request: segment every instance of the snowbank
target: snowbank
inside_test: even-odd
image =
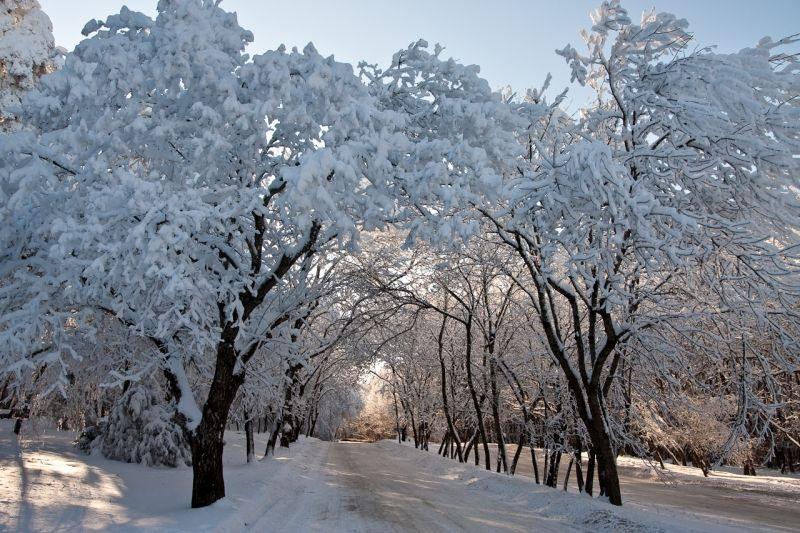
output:
[[[781,474],[779,470],[773,469],[757,469],[757,476],[746,476],[742,474],[742,467],[725,466],[715,467],[709,473],[709,477],[704,477],[700,469],[695,467],[674,465],[669,462],[665,462],[666,471],[659,468],[652,468],[650,463],[638,458],[622,456],[618,458],[618,466],[628,469],[625,474],[634,475],[640,478],[656,480],[671,484],[701,484],[706,486],[731,487],[741,490],[778,490],[785,492],[797,493],[800,499],[800,472]]]
[[[273,489],[283,490],[287,482],[308,483],[300,478],[303,472],[316,469],[324,458],[324,447],[312,445],[317,440],[301,438],[289,451],[278,449],[275,456],[249,465],[245,463],[244,433],[227,432],[224,457],[227,498],[204,509],[190,510],[192,472],[190,467],[154,468],[104,459],[98,452],[88,457],[72,447],[75,433],[50,430],[39,430],[28,425],[20,446],[14,438],[8,420],[0,423],[0,530],[19,531],[76,531],[113,529],[117,531],[143,530],[154,531],[242,531],[254,517],[261,515]],[[266,435],[256,434],[256,445],[259,452],[266,447]]]

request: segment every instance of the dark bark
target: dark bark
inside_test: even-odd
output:
[[[534,473],[534,478],[536,483],[539,484],[540,482],[540,478],[537,459],[535,454],[535,450],[532,440],[529,445],[530,447],[532,466]]]
[[[255,459],[255,455],[253,427],[253,420],[248,417],[246,412],[245,415],[246,418],[244,426],[246,438],[246,457],[247,463],[252,463]]]
[[[450,438],[450,434],[446,432],[440,444],[440,446],[437,452],[437,454],[442,455],[448,443]]]
[[[497,385],[497,379],[496,374],[497,364],[492,354],[489,364],[490,370],[490,381],[492,400],[492,414],[494,425],[494,430],[498,448],[497,465],[497,472],[500,472],[501,466],[503,471],[507,473],[508,469],[507,459],[505,445],[503,436],[499,410],[499,391]]]
[[[590,497],[593,493],[593,485],[595,465],[596,461],[594,451],[591,447],[589,450],[588,459],[586,479],[585,486],[585,491]]]
[[[475,389],[473,380],[471,356],[472,352],[472,315],[470,314],[465,323],[466,346],[465,357],[466,370],[468,387],[476,415],[476,421],[479,434],[483,445],[485,460],[485,469],[491,470],[489,448],[483,418],[482,410]],[[477,459],[477,449],[476,451],[476,461]]]
[[[479,460],[478,452],[476,444],[478,436],[477,429],[471,437],[467,443],[464,454],[464,461],[467,462],[469,461],[469,456],[474,446],[475,448],[475,466],[478,466]]]
[[[401,434],[401,431],[399,417],[399,412],[396,392],[395,392],[393,388],[392,395],[393,393],[394,406],[396,425],[396,429],[398,441],[398,444],[401,444],[404,439],[404,435]]]
[[[415,448],[419,449],[421,442],[421,437],[418,433],[413,412],[410,408],[407,410],[410,418]]]
[[[509,470],[510,475],[514,475],[523,446],[524,448],[526,428],[520,434],[517,447]]]
[[[558,474],[562,452],[556,449],[551,449],[549,452],[549,458],[546,477],[545,481],[545,485],[555,488],[557,485]]]
[[[597,472],[600,489],[600,494],[606,496],[613,505],[621,505],[621,489],[616,464],[616,455],[612,446],[610,439],[604,429],[602,431],[595,428],[592,438],[592,442],[596,457]]]
[[[583,492],[584,488],[584,481],[582,469],[582,461],[580,448],[575,451],[575,454],[576,480],[578,487],[578,492]]]
[[[574,461],[574,457],[572,457],[571,459],[570,457],[570,462],[568,463],[567,472],[566,470],[563,486],[563,491],[567,491],[569,479]]]
[[[223,437],[229,411],[236,394],[243,381],[243,375],[234,373],[237,356],[233,343],[236,334],[226,330],[217,349],[215,374],[211,384],[206,402],[203,408],[202,419],[192,435],[191,444],[193,468],[193,486],[191,506],[194,508],[207,506],[225,496],[222,457],[224,444]]]
[[[282,412],[281,421],[279,425],[280,447],[288,448],[292,441],[297,423],[293,415],[294,397],[295,390],[299,383],[298,373],[304,365],[296,364],[289,367],[286,371],[286,379],[288,384],[284,393],[284,402]]]
[[[443,408],[448,428],[448,436],[452,437],[454,446],[458,457],[458,462],[464,462],[461,448],[461,444],[450,413],[446,381],[446,370],[443,351],[444,347],[443,340],[448,316],[444,315],[438,337],[438,357],[440,365],[441,391]]]
[[[265,451],[264,456],[267,457],[271,452],[274,457],[275,444],[276,445],[280,432],[282,423],[282,417],[276,417],[273,423],[274,424],[269,437]]]

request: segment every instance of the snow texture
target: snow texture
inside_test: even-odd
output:
[[[71,444],[74,433],[45,430],[25,436],[21,447],[11,434],[9,422],[0,425],[0,497],[5,503],[0,509],[0,528],[21,531],[65,531],[113,528],[118,531],[236,531],[253,530],[286,531],[395,531],[413,527],[439,531],[495,531],[499,528],[515,531],[698,531],[740,531],[770,529],[759,523],[736,521],[712,510],[694,513],[700,503],[688,496],[682,499],[683,510],[651,501],[615,508],[605,502],[536,485],[525,477],[512,478],[386,441],[376,444],[330,443],[302,438],[289,450],[278,449],[275,457],[245,465],[244,434],[227,431],[224,457],[228,497],[207,508],[190,510],[188,504],[191,469],[155,469],[77,453]],[[800,490],[800,480],[785,476],[783,490]],[[258,450],[265,444],[266,434],[255,434]],[[680,499],[680,487],[665,488]],[[648,470],[639,463],[638,472],[644,476]],[[740,483],[731,475],[731,483]]]

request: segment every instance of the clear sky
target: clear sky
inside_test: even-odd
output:
[[[554,76],[551,92],[567,86],[569,72],[562,58],[553,53],[569,42],[582,51],[579,30],[590,26],[589,14],[601,0],[306,0],[292,1],[258,0],[224,0],[221,7],[238,13],[240,25],[254,32],[255,42],[248,51],[253,54],[282,44],[301,47],[311,40],[323,55],[333,54],[339,60],[356,63],[361,59],[386,65],[394,52],[419,38],[445,45],[445,54],[466,63],[480,65],[482,74],[496,88],[509,84],[516,89],[540,85],[548,71]],[[642,11],[653,7],[687,18],[699,45],[718,45],[719,51],[734,51],[754,44],[765,34],[777,38],[800,32],[800,0],[623,0],[623,5],[636,21]],[[81,38],[80,31],[88,19],[101,19],[125,6],[154,16],[157,0],[39,0],[52,21],[56,43],[70,50]]]

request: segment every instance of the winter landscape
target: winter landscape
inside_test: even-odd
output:
[[[800,3],[775,0],[751,13],[744,0],[717,6],[609,1],[561,6],[551,2],[463,3],[327,3],[299,8],[245,0],[138,0],[124,1],[0,0],[0,531],[799,531],[800,521],[800,38]],[[526,31],[545,34],[546,60],[499,75]],[[285,45],[264,46],[265,21],[290,28]],[[472,44],[482,62],[452,53],[443,37]],[[364,23],[356,56],[348,44],[353,22]],[[411,32],[383,57],[372,57],[388,41]],[[325,47],[298,42],[311,27]],[[443,25],[458,10],[464,24]]]

